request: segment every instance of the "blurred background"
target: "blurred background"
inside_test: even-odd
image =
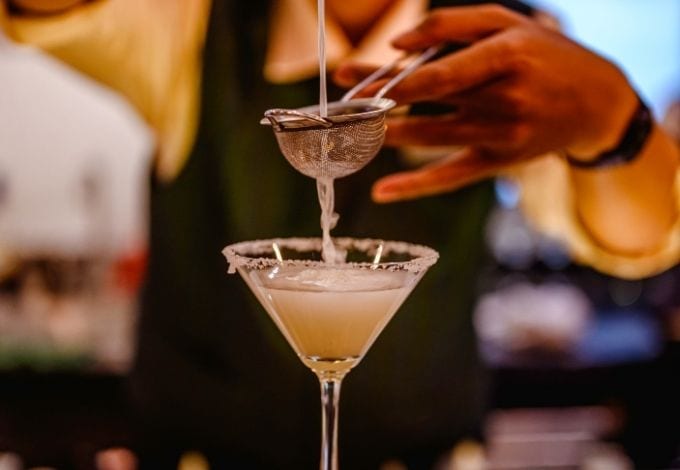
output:
[[[45,462],[60,468],[59,461],[130,443],[124,381],[134,355],[136,317],[147,254],[148,194],[153,143],[149,131],[125,102],[46,56],[15,50],[0,36],[0,390],[0,453],[0,470],[17,469]],[[512,180],[496,180],[496,204],[485,230],[488,253],[483,274],[478,281],[474,322],[491,385],[484,452],[477,442],[458,447],[459,468],[556,468],[629,469],[634,461],[679,454],[677,378],[680,367],[680,268],[638,282],[613,278],[573,264],[563,246],[529,228],[518,209],[522,194]],[[621,64],[660,119],[680,94],[680,2],[676,0],[536,0],[530,3],[553,14],[568,34]],[[69,119],[63,142],[39,134],[40,123],[65,119]],[[49,115],[36,103],[50,103]]]
[[[525,222],[517,207],[523,195],[511,180],[496,181],[497,204],[486,229],[491,261],[480,283],[480,296],[475,313],[475,324],[483,356],[492,373],[493,402],[487,425],[491,468],[634,468],[633,461],[653,461],[655,456],[678,455],[678,403],[673,391],[678,391],[680,303],[680,272],[677,268],[648,279],[629,281],[610,277],[571,263],[568,253],[556,242],[532,230]],[[563,30],[576,40],[620,64],[659,119],[666,115],[680,95],[680,2],[672,0],[637,1],[633,0],[534,0],[531,4],[556,16]]]
[[[0,468],[7,470],[48,463],[59,468],[73,468],[73,462],[90,462],[97,448],[129,434],[121,381],[132,364],[139,292],[147,256],[148,220],[148,188],[153,141],[148,127],[124,99],[45,54],[10,43],[0,28],[0,450],[8,453],[0,458]]]

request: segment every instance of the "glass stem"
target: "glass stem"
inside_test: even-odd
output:
[[[338,470],[338,458],[337,441],[339,401],[342,378],[330,378],[320,377],[321,391],[322,417],[322,440],[320,470]]]

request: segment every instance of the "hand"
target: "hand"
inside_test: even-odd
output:
[[[626,78],[616,66],[557,32],[543,26],[531,19],[495,5],[435,9],[419,26],[394,39],[393,46],[408,51],[416,51],[445,42],[468,44],[465,48],[423,66],[395,87],[387,96],[401,103],[436,102],[452,105],[456,111],[446,115],[394,117],[388,121],[387,145],[453,145],[466,147],[455,156],[417,170],[391,175],[378,181],[372,190],[375,201],[386,202],[453,190],[499,172],[511,165],[556,150],[565,150],[575,156],[587,159],[613,147],[617,144],[636,106],[636,96]],[[339,68],[335,76],[339,83],[350,86],[368,72],[364,67],[348,64]],[[385,82],[379,81],[361,93],[367,96],[374,94]]]

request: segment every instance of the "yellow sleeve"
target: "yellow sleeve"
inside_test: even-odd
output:
[[[676,221],[665,241],[653,252],[633,256],[614,253],[597,244],[580,221],[575,209],[573,189],[570,183],[569,169],[563,159],[557,155],[550,154],[514,169],[510,176],[519,183],[521,190],[520,206],[530,223],[540,231],[565,243],[575,261],[579,263],[589,265],[600,271],[623,278],[635,279],[654,275],[673,266],[680,261],[680,221]],[[680,177],[676,176],[675,183],[676,199],[680,208]]]
[[[8,15],[0,0],[0,25],[14,40],[39,47],[82,72],[125,96],[155,131],[158,143],[157,174],[162,180],[172,179],[181,170],[194,141],[198,120],[201,55],[210,7],[210,0],[102,0],[87,3],[58,14],[45,16],[23,15]]]

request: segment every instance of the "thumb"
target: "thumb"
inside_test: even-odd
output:
[[[439,161],[415,170],[391,174],[376,181],[372,189],[372,198],[375,202],[386,203],[412,199],[453,191],[496,174],[506,166],[502,160],[485,156],[481,150],[473,147],[467,147]]]

